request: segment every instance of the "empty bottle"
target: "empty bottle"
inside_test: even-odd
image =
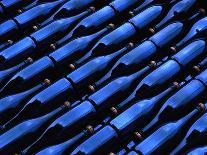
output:
[[[151,116],[151,114],[156,106],[160,102],[173,91],[179,86],[177,84],[169,88],[160,94],[149,99],[143,100],[135,103],[129,108],[115,118],[109,122],[109,125],[107,125],[102,129],[96,133],[91,137],[81,144],[74,150],[72,154],[76,154],[80,153],[87,154],[96,154],[101,153],[98,151],[108,150],[110,147],[112,143],[118,143],[121,138],[122,141],[127,138],[127,135],[134,131],[137,127],[142,126],[146,122],[147,118]],[[92,145],[88,145],[95,141],[96,141],[96,144]]]
[[[59,69],[60,67],[62,68],[70,62],[72,62],[80,55],[85,51],[89,50],[96,40],[105,34],[112,29],[113,29],[113,24],[110,24],[110,25],[98,32],[93,34],[75,39],[70,42],[64,46],[48,55],[41,58],[22,70],[12,77],[2,90],[1,94],[6,94],[11,91],[18,87],[18,85],[22,85],[30,87],[31,83],[33,84],[36,83],[40,82],[44,78],[48,77],[52,78],[52,74],[56,73]]]
[[[207,113],[206,113],[198,119],[190,128],[185,136],[182,140],[177,146],[171,153],[172,154],[181,154],[186,153],[186,151],[193,147],[195,147],[197,145],[202,144],[203,139],[205,138],[205,134],[207,130],[207,123],[206,125],[207,119]]]
[[[19,111],[23,106],[24,101],[25,101],[30,97],[47,86],[50,85],[50,80],[46,79],[45,79],[43,83],[39,84],[32,88],[28,90],[20,92],[18,92],[14,94],[4,97],[0,99],[0,124],[3,124],[14,116],[14,114],[19,112]]]
[[[186,129],[205,111],[205,105],[201,104],[203,105],[200,105],[194,110],[187,115],[180,119],[176,121],[171,122],[164,125],[159,128],[135,147],[136,152],[139,153],[144,154],[161,153],[168,154],[170,150],[175,144],[178,139],[182,138],[182,133],[186,131]]]
[[[52,48],[60,46],[67,42],[73,37],[83,35],[87,35],[88,33],[92,33],[97,31],[99,30],[101,26],[110,21],[114,18],[120,15],[126,10],[137,3],[139,2],[135,0],[128,1],[118,0],[114,0],[114,1],[99,10],[91,15],[85,18],[81,21],[77,25],[70,33],[63,38],[58,41],[57,42],[52,44]]]
[[[94,9],[94,7],[75,16],[58,20],[51,23],[45,27],[24,38],[13,45],[3,50],[0,55],[0,63],[4,66],[10,65],[14,65],[29,55],[31,55],[34,51],[38,49],[43,48],[52,41],[59,38],[69,31],[74,24],[75,23],[82,18],[86,16],[91,13]]]
[[[207,70],[205,70],[197,76],[191,80],[183,87],[177,92],[173,95],[165,102],[161,108],[158,113],[150,123],[142,129],[143,134],[147,134],[155,128],[161,124],[172,119],[178,118],[181,115],[188,112],[192,107],[194,102],[198,102],[200,97],[202,96],[205,91],[206,87],[206,76]]]
[[[30,26],[31,26],[36,23],[42,21],[47,17],[53,13],[60,5],[66,1],[67,0],[59,0],[61,1],[57,1],[40,4],[28,10],[17,16],[12,19],[8,20],[1,24],[0,25],[0,33],[1,41],[8,39],[12,36],[12,38],[18,37],[22,32],[22,30],[24,30]]]

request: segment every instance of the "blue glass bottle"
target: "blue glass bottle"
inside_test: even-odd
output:
[[[105,110],[110,106],[111,106],[126,97],[130,89],[132,89],[134,82],[135,82],[149,70],[151,68],[146,68],[138,72],[128,76],[122,77],[113,81],[93,94],[89,96],[88,96],[86,100],[81,102],[75,106],[69,111],[54,121],[48,128],[46,132],[46,133],[50,133],[52,131],[56,130],[59,125],[65,130],[59,129],[55,132],[60,135],[58,136],[60,137],[52,136],[49,142],[51,143],[60,138],[67,135],[65,135],[64,131],[67,130],[68,136],[72,136],[74,133],[74,128],[76,128],[76,131],[80,130],[82,126],[86,125],[88,122],[90,120],[96,115],[100,112]],[[49,139],[48,135],[46,134],[44,135]],[[43,135],[42,139],[46,139]],[[34,145],[38,145],[38,142],[37,144]],[[71,119],[66,119],[69,118]]]
[[[120,104],[124,105],[126,104],[131,100],[135,100],[141,98],[149,97],[154,95],[155,91],[156,92],[162,91],[164,85],[165,85],[170,81],[171,81],[182,73],[183,69],[188,67],[195,63],[196,59],[203,55],[206,51],[205,50],[206,45],[205,41],[201,40],[196,40],[186,46],[176,54],[171,57],[163,64],[155,70],[146,76],[139,84],[136,88],[134,92],[124,101]]]
[[[127,136],[127,135],[134,131],[137,127],[142,126],[143,126],[148,117],[151,117],[151,113],[152,113],[156,105],[160,102],[173,91],[177,88],[177,85],[169,88],[160,94],[151,98],[134,103],[132,106],[120,114],[115,118],[108,123],[110,125],[107,125],[84,142],[77,147],[73,152],[72,154],[78,154],[78,152],[81,152],[85,154],[98,154],[100,149],[101,150],[108,150],[112,143],[116,144],[120,143],[118,139],[122,139],[122,143]],[[96,143],[92,145],[89,145],[94,141],[96,141]]]
[[[21,30],[23,29],[24,30],[33,24],[37,23],[35,22],[41,22],[39,21],[43,20],[54,12],[65,0],[59,0],[61,1],[50,2],[42,4],[40,4],[28,10],[17,16],[12,19],[8,20],[1,24],[0,25],[0,33],[1,41],[5,40],[12,36],[12,37],[16,37],[17,36],[16,33],[21,34]]]
[[[207,130],[207,124],[206,126],[207,118],[207,113],[206,113],[198,119],[190,128],[185,136],[182,140],[177,146],[171,153],[172,154],[179,154],[186,153],[186,151],[190,148],[192,148],[195,144],[197,145],[201,144],[202,138],[202,134],[204,138],[205,137],[205,133]]]
[[[43,116],[25,121],[12,128],[4,133],[0,135],[0,152],[1,154],[10,153],[14,153],[19,152],[29,144],[33,142],[34,140],[38,138],[38,135],[40,135],[51,121],[61,113],[65,107],[61,107]]]
[[[160,49],[164,48],[167,44],[172,42],[182,31],[184,27],[183,28],[183,24],[179,23],[178,21],[167,26],[163,29],[145,41],[143,42],[135,48],[120,58],[112,68],[104,77],[94,84],[95,86],[99,86],[103,84],[104,82],[109,80],[112,78],[118,77],[123,74],[129,73],[134,70],[138,70],[141,66],[151,59],[155,54],[159,52],[159,48]]]
[[[14,75],[7,83],[3,88],[1,92],[1,94],[7,94],[13,90],[20,85],[29,85],[30,87],[30,83],[34,84],[39,82],[50,75],[54,74],[55,70],[59,70],[60,66],[62,68],[68,64],[74,62],[81,54],[90,49],[90,47],[94,44],[96,40],[105,34],[112,29],[113,29],[113,24],[110,24],[110,25],[103,29],[95,33],[90,35],[77,38],[73,40],[64,46],[58,49],[47,56],[45,56],[39,59],[32,64],[23,69]],[[68,67],[64,69],[68,70]]]
[[[87,52],[84,56],[75,63],[80,64],[98,55],[101,55],[109,53],[113,51],[115,51],[124,45],[132,37],[136,34],[143,30],[148,26],[154,22],[162,13],[162,7],[160,6],[153,6],[148,8],[134,17],[130,19],[130,20],[113,31],[99,40],[88,53]]]
[[[189,82],[177,92],[173,95],[165,102],[161,108],[158,113],[150,123],[142,129],[143,134],[144,133],[148,133],[153,130],[156,126],[158,126],[163,123],[181,115],[182,115],[184,109],[188,111],[191,107],[192,109],[192,104],[194,104],[194,102],[198,102],[198,100],[205,91],[206,87],[206,80],[207,80],[206,76],[207,70],[205,70],[197,76],[191,80],[189,80]]]
[[[182,0],[178,2],[169,10],[169,11],[165,18],[159,23],[155,26],[154,27],[155,31],[157,29],[159,29],[165,25],[167,23],[168,23],[174,19],[177,18],[178,15],[183,15],[187,13],[191,8],[192,10],[192,7],[196,4],[196,0]]]
[[[14,116],[14,114],[18,112],[22,107],[24,102],[25,101],[30,97],[50,84],[50,80],[46,79],[45,79],[43,83],[37,85],[30,89],[25,91],[17,92],[14,94],[7,96],[4,97],[0,99],[0,124],[3,124]]]
[[[49,44],[52,40],[57,39],[65,34],[73,25],[76,22],[82,18],[86,16],[92,12],[93,8],[92,8],[75,16],[58,20],[51,23],[45,27],[24,38],[13,45],[3,50],[0,54],[0,63],[5,66],[10,65],[14,65],[32,53],[36,50],[44,47]]]
[[[168,154],[170,150],[175,144],[175,142],[178,138],[182,137],[182,133],[186,131],[185,128],[187,127],[195,121],[205,110],[205,105],[201,105],[203,106],[199,106],[194,110],[187,115],[180,119],[176,121],[173,121],[162,126],[155,131],[149,136],[145,139],[139,144],[135,147],[135,150],[139,153],[143,154],[160,153]],[[168,145],[165,144],[170,144]]]
[[[71,39],[71,37],[83,35],[85,35],[89,33],[92,33],[99,30],[104,24],[110,21],[115,17],[116,17],[125,11],[132,6],[139,2],[139,1],[134,0],[128,1],[118,0],[114,0],[114,1],[99,10],[91,15],[85,18],[77,24],[77,26],[67,35],[66,36],[55,43],[56,46],[60,46],[67,42],[67,41]]]

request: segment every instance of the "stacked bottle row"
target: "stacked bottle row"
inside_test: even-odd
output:
[[[25,1],[17,0],[8,1],[1,0],[0,5],[0,15],[2,19],[0,26],[0,141],[0,154],[105,154],[109,153],[114,154],[189,154],[205,152],[206,144],[206,110],[207,62],[206,54],[207,40],[207,20],[205,8],[205,0],[113,0],[105,0],[101,3],[95,0],[47,0]],[[14,13],[8,13],[11,9]]]

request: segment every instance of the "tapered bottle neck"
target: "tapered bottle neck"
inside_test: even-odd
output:
[[[160,101],[166,97],[174,91],[180,87],[178,83],[176,81],[175,83],[174,81],[173,86],[170,87],[161,93],[156,96],[152,97],[152,99],[150,100],[152,100],[156,103]]]

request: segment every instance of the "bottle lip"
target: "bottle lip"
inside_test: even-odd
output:
[[[195,65],[197,66],[193,66],[193,70],[197,72],[198,74],[201,70],[201,69],[199,65]]]
[[[48,79],[45,79],[44,82],[48,87],[51,83],[52,82]]]
[[[173,88],[174,86],[177,90],[180,86],[180,84],[179,83],[175,81],[174,83],[173,81]]]
[[[94,85],[89,85],[88,88],[90,92],[94,93],[96,90],[96,86]]]
[[[155,28],[150,28],[148,29],[151,34],[155,34],[156,30]]]
[[[206,10],[204,8],[200,8],[199,11],[204,17],[206,14]]]
[[[26,63],[33,63],[33,59],[30,57],[29,56],[26,60],[25,59]]]
[[[177,50],[176,46],[172,46],[171,48],[170,46],[170,50],[174,53],[178,52],[177,51]]]
[[[201,103],[199,103],[197,107],[198,110],[202,112],[205,112],[206,110],[205,104]]]
[[[117,115],[118,113],[118,112],[117,108],[113,107],[111,107],[110,110],[112,113],[112,114]]]
[[[135,138],[139,140],[142,140],[143,138],[142,133],[140,132],[134,132]]]
[[[86,130],[89,134],[93,134],[94,130],[94,127],[92,125],[88,125],[86,126]]]
[[[91,6],[91,8],[90,6],[88,10],[92,12],[95,12],[96,10],[97,9],[93,6]]]
[[[106,27],[111,30],[115,29],[115,24],[111,23]]]
[[[76,65],[74,64],[69,64],[69,68],[73,71],[76,69]]]
[[[69,101],[65,101],[64,104],[64,106],[69,108],[70,106],[71,108],[71,103]]]
[[[132,49],[134,47],[134,43],[130,42],[129,42],[126,47],[128,49]]]

